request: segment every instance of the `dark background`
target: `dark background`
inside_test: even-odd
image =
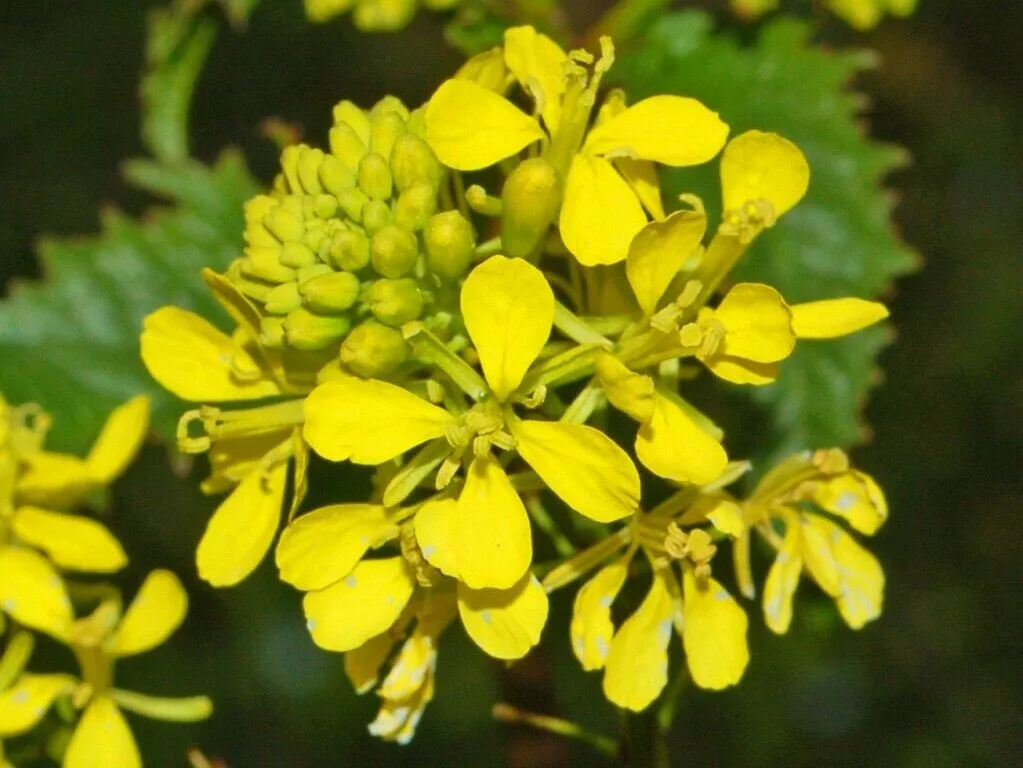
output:
[[[741,686],[726,693],[687,692],[672,738],[673,763],[690,766],[1020,766],[1023,608],[1020,601],[1023,495],[1023,378],[1022,205],[1023,87],[1018,54],[1023,22],[1017,0],[922,0],[920,12],[910,20],[887,21],[866,36],[829,26],[824,35],[835,44],[862,43],[881,52],[882,65],[858,84],[872,99],[871,132],[909,148],[914,162],[889,180],[903,200],[894,214],[898,227],[927,263],[922,271],[899,282],[891,304],[899,336],[882,357],[885,378],[866,411],[876,436],[854,458],[887,489],[893,516],[872,544],[889,574],[883,619],[855,634],[839,625],[829,604],[803,589],[793,628],[785,638],[773,637],[751,610],[752,663]],[[613,734],[617,718],[600,697],[598,677],[581,674],[565,643],[569,595],[558,595],[545,649],[509,674],[478,654],[457,628],[447,634],[441,655],[437,694],[411,746],[381,745],[363,731],[375,711],[375,696],[354,697],[337,657],[314,648],[302,624],[298,595],[276,581],[269,566],[235,590],[215,592],[195,578],[192,554],[212,504],[197,492],[195,478],[176,478],[161,448],[153,445],[114,490],[114,528],[135,558],[120,583],[132,589],[152,567],[171,567],[186,580],[194,601],[188,622],[166,647],[119,668],[119,685],[156,694],[211,693],[219,709],[209,724],[178,726],[130,718],[151,766],[184,766],[184,748],[196,743],[234,768],[364,765],[598,765],[594,754],[555,739],[503,728],[489,720],[489,706],[499,698],[539,706]],[[139,154],[137,86],[143,51],[145,3],[74,0],[0,2],[0,286],[13,277],[38,275],[32,243],[40,235],[96,232],[98,208],[109,203],[139,214],[149,202],[121,183],[119,160]],[[257,175],[269,179],[277,151],[257,133],[258,122],[271,114],[303,125],[314,142],[322,141],[332,104],[343,96],[366,104],[388,91],[417,104],[459,59],[440,44],[440,23],[424,16],[398,38],[361,36],[344,21],[317,28],[304,23],[299,3],[264,0],[245,35],[222,34],[198,88],[192,128],[194,154],[209,161],[227,144],[241,145]]]

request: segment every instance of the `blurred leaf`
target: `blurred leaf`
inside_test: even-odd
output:
[[[765,26],[755,44],[744,48],[729,36],[711,34],[712,21],[700,12],[672,14],[657,21],[630,51],[623,51],[611,74],[621,82],[634,100],[663,91],[699,98],[732,126],[732,137],[752,128],[777,132],[799,144],[812,168],[811,187],[805,200],[758,240],[735,272],[735,279],[764,282],[777,287],[790,302],[852,295],[871,299],[887,292],[893,278],[914,269],[917,257],[897,236],[890,221],[891,197],[882,187],[883,176],[906,161],[903,150],[869,140],[858,119],[865,98],[846,89],[851,78],[874,63],[874,55],[866,51],[834,52],[808,44],[809,28],[800,21],[782,20]],[[760,446],[778,454],[802,448],[853,444],[864,437],[858,414],[875,378],[874,359],[889,335],[876,328],[837,341],[801,343],[796,353],[782,365],[782,374],[774,385],[741,390],[755,403],[769,410],[773,431]],[[701,168],[672,170],[665,174],[667,193],[699,192],[714,216],[721,213],[716,163]]]
[[[179,305],[214,319],[224,317],[201,281],[200,270],[204,265],[222,269],[242,250],[243,202],[258,191],[240,155],[227,151],[212,169],[190,160],[172,169],[147,161],[130,162],[125,172],[135,185],[175,201],[177,207],[158,210],[140,223],[115,210],[104,211],[100,236],[42,241],[39,255],[46,280],[16,285],[8,299],[0,303],[0,391],[11,402],[37,402],[53,415],[55,424],[49,445],[59,450],[84,451],[98,433],[105,417],[114,406],[142,391],[154,398],[154,426],[163,436],[172,436],[182,405],[150,379],[139,359],[138,340],[143,316],[165,304]]]
[[[147,22],[146,63],[140,87],[143,110],[141,132],[144,143],[154,156],[167,163],[180,162],[188,157],[188,122],[190,107],[197,82],[215,39],[219,25],[215,14],[207,12],[212,0],[177,0],[167,6],[151,10]],[[260,0],[217,0],[229,21],[236,27],[243,26]]]

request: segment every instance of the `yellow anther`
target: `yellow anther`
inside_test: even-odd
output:
[[[530,394],[528,397],[523,397],[518,400],[523,406],[529,409],[533,409],[537,408],[544,403],[547,393],[547,387],[543,384],[539,384]]]
[[[713,355],[724,341],[726,334],[726,328],[720,321],[712,317],[702,322],[703,330],[703,337],[700,349],[698,355],[701,359],[705,359]]]
[[[650,317],[650,326],[664,333],[671,333],[677,330],[677,323],[682,314],[682,310],[676,303],[670,303]]]
[[[675,303],[680,307],[684,309],[689,307],[696,301],[703,289],[703,285],[701,281],[697,280],[690,280],[685,285]]]
[[[482,215],[490,217],[497,217],[502,214],[503,204],[501,199],[487,194],[484,188],[478,184],[474,184],[467,189],[465,195],[465,201],[473,210]]]
[[[830,475],[843,473],[848,471],[850,467],[848,457],[841,449],[837,448],[815,450],[812,456],[811,461],[822,473]]]
[[[443,490],[448,486],[461,466],[461,456],[465,448],[454,450],[451,455],[447,457],[438,469],[435,484],[436,490]]]
[[[701,345],[703,338],[703,333],[697,323],[688,323],[679,330],[679,341],[681,345],[686,348],[695,348]]]
[[[186,411],[179,419],[176,432],[176,439],[179,450],[187,454],[195,454],[207,452],[213,443],[205,433],[205,427],[203,417],[199,409]],[[191,427],[197,423],[203,430],[203,434],[199,436],[193,436]]]

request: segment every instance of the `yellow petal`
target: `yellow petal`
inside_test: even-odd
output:
[[[603,668],[608,655],[614,631],[611,615],[611,607],[625,580],[628,570],[627,562],[617,562],[603,568],[579,590],[574,602],[570,631],[573,652],[586,672]]]
[[[831,531],[828,536],[836,565],[839,581],[839,593],[836,602],[842,617],[851,628],[858,629],[881,615],[885,578],[879,562],[872,554],[861,546],[847,533],[838,526],[823,520],[818,524]]]
[[[0,575],[0,608],[20,624],[46,633],[60,640],[67,638],[73,621],[72,607],[63,583],[56,571],[44,557],[29,549],[13,546],[0,547]]]
[[[490,589],[474,590],[459,582],[458,587],[458,611],[467,634],[483,651],[496,658],[509,660],[521,658],[538,643],[548,615],[549,605],[546,593],[532,574],[526,574],[508,590]]]
[[[640,423],[650,423],[654,414],[654,383],[651,377],[633,372],[612,355],[602,352],[596,359],[596,372],[605,395],[614,407],[626,413]]]
[[[888,317],[890,313],[883,304],[856,298],[842,298],[803,303],[791,306],[792,320],[792,327],[797,337],[808,339],[825,339],[834,338],[850,334],[870,326]]]
[[[638,472],[628,455],[609,438],[597,429],[584,425],[526,420],[512,424],[512,434],[516,439],[518,452],[554,493],[574,510],[598,522],[609,522],[629,516],[637,509],[640,496],[640,482]]]
[[[360,464],[381,464],[424,442],[445,435],[445,427],[454,420],[446,411],[398,386],[378,380],[364,380],[350,377],[333,380],[319,386],[306,398],[303,435],[313,450],[330,461],[350,460]]]
[[[222,587],[235,585],[245,578],[259,565],[271,544],[279,523],[287,475],[287,462],[278,462],[264,475],[260,470],[252,471],[214,512],[196,551],[199,576],[214,586]]]
[[[322,589],[347,575],[368,550],[398,536],[398,527],[380,505],[364,504],[343,504],[322,507],[298,518],[286,527],[280,538],[276,551],[276,562],[282,580],[303,591]]]
[[[565,65],[568,59],[564,51],[548,36],[538,33],[530,26],[521,26],[505,30],[504,45],[505,63],[520,84],[533,98],[548,130],[553,131],[558,127],[561,111],[561,99],[565,89]]]
[[[636,612],[624,622],[612,640],[603,681],[603,690],[608,700],[620,707],[634,711],[641,711],[657,698],[667,682],[668,664],[668,645],[672,634],[673,616],[675,608],[663,574],[656,574],[648,594]]]
[[[99,483],[106,484],[121,474],[136,455],[149,428],[150,410],[150,399],[145,396],[138,396],[129,400],[114,410],[108,418],[98,438],[92,447],[86,461],[89,469]]]
[[[654,221],[645,225],[632,241],[628,253],[626,264],[626,272],[639,305],[647,316],[652,315],[666,290],[682,266],[700,245],[706,229],[706,215],[700,212],[681,209],[662,221]]]
[[[665,214],[656,166],[650,161],[621,157],[614,160],[613,165],[629,185],[649,215],[657,221],[665,218]]]
[[[688,569],[684,575],[684,610],[683,643],[691,676],[696,685],[706,689],[719,690],[739,682],[749,661],[749,655],[746,637],[748,622],[746,614],[721,584],[711,578],[699,581]]]
[[[533,362],[549,338],[554,317],[555,302],[552,290],[543,275],[538,269],[522,259],[495,255],[475,267],[466,279],[462,288],[460,302],[466,328],[479,355],[484,374],[496,398],[501,402],[519,386],[526,371]]]
[[[583,147],[583,153],[615,157],[640,158],[676,167],[700,164],[711,160],[724,146],[729,128],[717,115],[695,99],[669,95],[659,95],[642,100],[589,132]]]
[[[112,699],[103,694],[93,699],[81,717],[69,743],[62,764],[63,768],[141,768],[142,762],[137,745],[124,717]]]
[[[53,506],[68,506],[99,485],[87,463],[81,459],[72,455],[40,451],[26,457],[23,473],[17,480],[16,495],[21,503],[32,503]]]
[[[315,643],[322,648],[333,651],[351,651],[390,628],[398,619],[412,595],[416,580],[403,557],[378,560],[363,560],[343,579],[322,590],[307,593],[303,600],[303,607],[310,633]]]
[[[781,548],[778,552],[766,579],[763,596],[763,608],[766,625],[777,634],[783,634],[788,631],[793,615],[793,600],[798,584],[803,565],[801,554],[802,544],[801,527],[794,515],[786,520],[787,527]]]
[[[800,515],[802,547],[801,555],[807,572],[818,584],[824,592],[836,599],[840,595],[841,583],[838,566],[832,547],[832,538],[837,526],[819,515],[811,514]]]
[[[742,511],[738,504],[725,499],[717,499],[714,504],[706,513],[707,519],[720,531],[730,536],[735,537],[741,536],[747,528],[743,518]]]
[[[25,674],[20,677],[14,685],[0,693],[0,737],[16,736],[33,728],[47,713],[55,700],[62,695],[71,691],[75,684],[74,679],[68,675],[56,674],[43,675]]]
[[[757,363],[739,358],[720,355],[715,355],[703,362],[715,376],[732,383],[759,386],[775,382],[780,372],[778,363]]]
[[[62,569],[101,573],[110,573],[120,570],[128,563],[127,556],[116,538],[99,522],[84,516],[59,513],[35,507],[26,506],[18,508],[13,519],[13,531],[22,541],[46,552],[53,562]]]
[[[384,699],[377,716],[367,727],[369,733],[383,740],[405,745],[411,741],[425,708],[433,697],[435,686],[432,670],[425,678],[424,682],[409,699]]]
[[[639,201],[629,185],[614,169],[609,162],[599,157],[578,154],[573,159],[566,182],[564,197],[559,220],[559,229],[565,245],[581,264],[588,266],[617,263],[626,258],[633,238],[648,221]]]
[[[490,166],[516,153],[528,145],[544,138],[544,133],[537,121],[524,113],[505,98],[472,81],[460,79],[451,79],[442,84],[430,99],[425,112],[427,141],[442,163],[457,170],[476,170]]]
[[[395,642],[392,632],[388,630],[368,640],[358,647],[344,654],[344,669],[346,674],[357,694],[362,694],[371,689],[378,680],[380,669],[390,654]]]
[[[460,579],[473,589],[495,588],[506,589],[518,583],[532,561],[532,545],[530,525],[524,505],[497,460],[489,456],[474,459],[467,473],[465,484],[458,500],[451,531],[454,557]]]
[[[160,569],[152,572],[148,575],[105,648],[110,654],[121,657],[142,653],[163,643],[183,622],[188,610],[188,596],[178,578],[171,571]]]
[[[755,283],[739,283],[731,289],[714,312],[714,317],[723,324],[726,330],[724,341],[717,354],[733,357],[760,363],[770,363],[785,359],[794,349],[796,340],[792,327],[791,313],[782,296],[772,287]]]
[[[162,386],[183,399],[202,402],[250,400],[281,394],[277,384],[267,377],[251,380],[239,378],[234,371],[257,372],[259,367],[253,358],[234,341],[198,315],[175,307],[164,307],[144,318],[141,339],[141,357],[149,372]]]
[[[638,458],[651,471],[661,477],[680,483],[706,484],[717,478],[727,465],[727,456],[722,446],[702,429],[672,401],[659,393],[654,393],[655,406],[653,417],[649,424],[642,425],[637,435],[635,447]]]
[[[458,575],[452,536],[454,522],[458,509],[458,502],[453,499],[442,499],[425,503],[416,514],[414,520],[414,527],[416,539],[424,558],[432,565],[446,575],[454,577]]]
[[[873,535],[887,519],[888,513],[887,503],[883,493],[877,484],[866,474],[853,470],[820,482],[815,489],[813,500],[824,509],[848,521],[852,528],[867,535]]]
[[[753,130],[740,135],[729,142],[722,155],[720,170],[725,212],[739,210],[749,201],[768,200],[774,209],[774,214],[779,217],[796,205],[806,193],[809,184],[810,170],[805,157],[796,145],[776,134]]]

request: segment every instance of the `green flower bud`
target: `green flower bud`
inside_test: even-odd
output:
[[[250,247],[245,249],[240,268],[245,275],[273,283],[282,283],[295,279],[296,275],[294,270],[281,264],[280,259],[282,247],[278,244],[274,247],[268,248],[262,248]]]
[[[442,278],[453,281],[463,276],[470,266],[475,246],[475,232],[470,224],[456,209],[433,215],[428,221],[423,232],[428,268]]]
[[[401,277],[411,271],[417,258],[418,246],[416,238],[412,233],[395,225],[391,224],[384,227],[374,233],[370,244],[372,264],[376,272],[384,277],[393,278]]]
[[[359,295],[360,285],[358,278],[349,272],[331,272],[313,277],[299,284],[299,292],[302,296],[307,306],[314,310],[329,313],[347,310],[355,303]]]
[[[502,192],[503,210],[501,232],[501,242],[505,254],[511,257],[526,257],[533,253],[558,213],[561,200],[561,184],[557,171],[549,161],[539,157],[525,160],[514,169],[506,181]]]
[[[338,209],[338,200],[334,195],[330,194],[321,193],[316,195],[313,201],[313,211],[316,216],[322,219],[327,219],[333,217],[336,213]]]
[[[351,325],[348,316],[324,316],[315,314],[304,308],[298,308],[289,313],[284,320],[283,325],[287,344],[294,348],[307,351],[322,349],[344,337]]]
[[[343,190],[353,188],[356,184],[355,173],[334,155],[326,155],[319,169],[319,175],[323,188],[334,195],[339,195]]]
[[[416,8],[416,0],[361,0],[352,11],[352,19],[356,28],[364,32],[389,31],[396,31],[405,27],[413,18]]]
[[[405,121],[398,113],[391,111],[374,116],[371,120],[371,136],[369,148],[370,152],[377,154],[384,158],[389,158],[393,147],[396,140],[406,133]]]
[[[363,211],[370,199],[357,187],[342,190],[336,194],[340,207],[345,214],[347,218],[357,223],[362,221]]]
[[[343,100],[333,107],[332,115],[335,126],[344,124],[353,130],[363,144],[368,144],[370,135],[370,119],[367,113],[349,100]]]
[[[302,188],[307,194],[316,195],[323,191],[319,178],[319,168],[326,156],[324,152],[317,148],[302,146],[298,159],[297,174]]]
[[[346,229],[334,234],[330,250],[330,261],[339,269],[351,272],[357,272],[366,267],[370,261],[370,241],[366,234],[358,229]]]
[[[264,283],[248,280],[243,277],[232,278],[232,282],[239,291],[249,298],[259,302],[265,302],[272,288]]]
[[[302,190],[298,176],[298,164],[301,148],[305,145],[292,145],[284,148],[281,153],[280,160],[281,170],[285,180],[288,191],[292,193],[301,193]]]
[[[394,221],[396,225],[414,232],[422,229],[436,208],[437,200],[436,188],[429,183],[421,182],[409,187],[402,192],[395,204]]]
[[[316,263],[318,259],[314,251],[304,244],[300,242],[285,242],[281,248],[280,261],[283,265],[295,269],[310,266]]]
[[[279,349],[285,347],[285,335],[283,323],[283,318],[270,316],[265,316],[260,319],[261,331],[259,342],[262,346],[273,349]]]
[[[393,220],[393,215],[388,204],[381,200],[371,200],[362,208],[362,222],[365,229],[371,234],[391,224]]]
[[[357,169],[360,161],[367,151],[366,144],[349,125],[342,123],[330,129],[328,136],[331,153],[353,172]]]
[[[383,323],[393,326],[398,326],[416,319],[422,314],[424,303],[423,297],[415,280],[406,278],[395,280],[382,279],[374,282],[369,289],[368,302],[373,315]]]
[[[408,109],[400,99],[392,95],[386,95],[379,100],[372,108],[369,115],[371,122],[377,116],[391,112],[398,114],[404,122],[409,119],[410,113]]]
[[[390,328],[372,320],[368,320],[353,329],[345,339],[340,348],[340,360],[349,370],[357,375],[369,378],[385,376],[407,360],[411,352],[411,347],[405,340],[399,330]]]
[[[245,230],[244,235],[245,241],[249,246],[264,247],[276,246],[279,242],[276,237],[267,230],[263,223],[264,216],[278,206],[278,200],[268,195],[259,195],[248,200],[244,205]]]
[[[300,216],[285,210],[282,206],[271,211],[265,216],[263,222],[267,229],[283,242],[296,241],[301,241],[305,231],[304,221]]]
[[[317,255],[323,246],[323,242],[326,236],[326,231],[324,227],[320,226],[307,226],[306,232],[301,243],[307,247]],[[312,222],[319,225],[322,222]]]
[[[399,190],[404,190],[417,183],[428,183],[435,188],[439,185],[443,170],[441,165],[433,151],[423,139],[412,134],[405,134],[396,140],[389,156],[390,166],[394,181]]]
[[[273,287],[266,298],[265,307],[267,312],[277,315],[285,315],[300,307],[302,303],[302,299],[299,293],[297,282],[293,281]]]
[[[379,200],[386,200],[390,198],[393,186],[391,173],[386,159],[381,155],[374,153],[369,153],[363,157],[360,162],[357,175],[359,187],[369,198]]]
[[[299,292],[301,293],[302,283],[312,279],[321,275],[332,275],[333,271],[330,267],[323,263],[315,264],[310,267],[304,267],[299,270]]]

